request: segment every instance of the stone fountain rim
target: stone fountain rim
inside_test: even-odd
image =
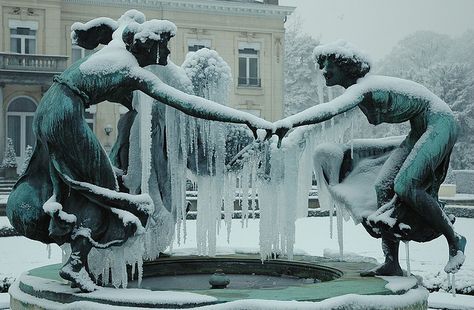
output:
[[[260,299],[282,301],[290,301],[288,300],[317,302],[330,298],[347,294],[376,295],[398,295],[406,292],[394,293],[386,288],[387,281],[379,278],[362,278],[357,274],[361,270],[374,266],[370,263],[352,262],[340,262],[320,257],[299,255],[294,257],[294,261],[289,261],[280,259],[267,261],[267,263],[288,263],[319,266],[325,270],[337,270],[342,274],[339,278],[331,281],[277,289],[258,289],[248,290],[236,289],[214,290],[189,290],[188,293],[195,293],[212,299],[200,302],[190,301],[192,302],[173,303],[141,301],[130,302],[106,300],[89,296],[85,293],[79,293],[75,290],[69,288],[66,283],[58,278],[57,273],[61,264],[50,265],[30,270],[17,279],[17,288],[22,293],[39,298],[43,298],[56,302],[69,303],[77,301],[87,301],[102,304],[108,304],[131,307],[187,308],[229,302],[246,299]],[[237,260],[260,260],[258,255],[226,255],[213,258],[198,256],[172,257],[160,259],[158,262],[144,263],[145,272],[148,264],[170,263],[177,261],[190,260],[194,262],[214,260],[219,261],[232,259]],[[41,289],[34,288],[30,281],[34,278],[33,282],[42,281],[49,283],[54,283],[61,286],[65,290],[60,292],[48,290],[46,285]],[[12,295],[12,301],[16,298]]]

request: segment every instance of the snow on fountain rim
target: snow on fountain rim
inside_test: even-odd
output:
[[[198,304],[216,302],[217,298],[211,296],[188,292],[172,291],[154,291],[146,289],[122,289],[102,287],[95,291],[90,293],[79,293],[77,289],[73,289],[57,281],[40,279],[25,272],[12,285],[9,292],[13,297],[25,302],[29,300],[33,301],[32,304],[39,304],[44,305],[46,309],[55,309],[58,307],[63,310],[66,305],[56,302],[38,298],[25,293],[19,287],[19,282],[25,282],[35,290],[40,291],[50,291],[60,293],[70,294],[98,299],[103,301],[134,302],[160,304],[173,304],[180,305],[193,303]],[[110,309],[111,305],[96,303],[84,300],[79,302],[94,305],[93,309]],[[76,301],[67,305],[75,310]],[[122,309],[125,307],[116,307]]]

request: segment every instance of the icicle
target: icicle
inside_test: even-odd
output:
[[[141,100],[139,107],[140,119],[140,145],[142,166],[141,177],[141,194],[149,193],[149,182],[151,170],[151,150],[152,140],[151,136],[152,108],[152,103],[148,100]]]
[[[455,297],[456,297],[456,286],[455,273],[453,273],[452,276],[452,296]]]
[[[451,274],[449,273],[447,273],[447,287],[449,288],[451,285]]]
[[[333,239],[333,220],[334,206],[332,203],[330,206],[329,213],[330,227],[329,225],[330,233],[330,238]]]
[[[227,231],[227,242],[230,243],[230,236],[232,225],[232,220],[234,209],[235,194],[236,182],[236,176],[232,173],[228,173],[225,178],[224,204],[224,221],[226,225]]]
[[[132,269],[131,270],[131,280],[133,280],[136,274],[136,266],[137,264],[135,263],[133,264],[131,264]]]
[[[242,227],[248,227],[249,204],[249,182],[248,178],[250,174],[250,169],[248,161],[244,166],[242,172],[240,179],[241,183],[241,190],[240,197],[242,214],[241,219],[242,217]]]
[[[141,288],[143,276],[143,260],[138,260],[137,265],[138,263],[137,269],[138,267],[138,288]]]
[[[354,157],[354,120],[352,117],[351,122],[351,128],[350,137],[351,143],[350,141],[351,145],[351,159],[355,158]]]
[[[340,260],[343,261],[344,259],[344,251],[343,232],[343,211],[341,206],[337,205],[336,210],[337,222],[338,240],[339,248]]]
[[[328,101],[330,101],[334,99],[334,96],[333,89],[330,87],[327,88],[328,94]]]
[[[48,259],[51,259],[51,244],[47,244],[46,246],[46,250]]]
[[[407,275],[408,277],[411,276],[410,258],[409,245],[409,241],[405,241],[406,257],[407,271]]]
[[[251,183],[251,196],[250,200],[251,216],[253,218],[255,218],[255,211],[257,204],[256,200],[257,198],[257,160],[254,156],[254,158],[252,158],[252,162]]]

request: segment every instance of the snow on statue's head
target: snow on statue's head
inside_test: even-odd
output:
[[[118,23],[125,23],[127,24],[131,22],[132,21],[134,21],[140,24],[144,23],[146,20],[146,19],[145,15],[141,12],[137,10],[133,9],[127,11],[118,19]]]
[[[316,47],[313,52],[313,56],[320,69],[323,69],[326,60],[330,60],[340,67],[347,75],[354,79],[357,79],[365,76],[370,71],[372,62],[369,56],[348,42],[343,40],[339,40],[334,42]]]
[[[153,19],[140,24],[134,21],[127,25],[122,34],[122,39],[125,44],[127,50],[133,54],[142,67],[153,64],[167,65],[167,59],[170,52],[168,48],[168,43],[170,39],[176,35],[177,28],[174,23],[166,20],[159,20]]]
[[[112,19],[104,17],[100,17],[92,20],[84,24],[79,22],[74,23],[71,27],[71,37],[73,45],[77,45],[86,49],[91,50],[95,48],[100,44],[108,44],[112,39],[112,35],[114,31],[118,28],[118,23]]]
[[[77,45],[86,49],[91,50],[95,48],[100,44],[106,45],[115,37],[113,33],[119,29],[123,29],[128,23],[134,22],[142,24],[147,20],[144,14],[137,10],[133,9],[126,12],[116,21],[110,18],[102,17],[93,19],[86,23],[76,22],[71,27],[71,34],[72,44]]]

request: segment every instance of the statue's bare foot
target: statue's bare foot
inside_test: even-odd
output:
[[[447,273],[456,273],[461,267],[464,262],[465,258],[464,252],[465,248],[467,242],[465,237],[461,235],[456,235],[457,242],[454,244],[449,246],[449,258],[448,262],[443,270]]]
[[[364,271],[360,273],[360,276],[364,277],[383,276],[403,276],[403,271],[398,263],[390,262],[385,262],[385,263],[372,269]]]
[[[71,255],[67,263],[63,266],[59,272],[59,275],[64,279],[71,282],[71,287],[75,288],[79,288],[83,292],[91,292],[97,289],[97,287],[91,279],[85,268],[78,258]]]

